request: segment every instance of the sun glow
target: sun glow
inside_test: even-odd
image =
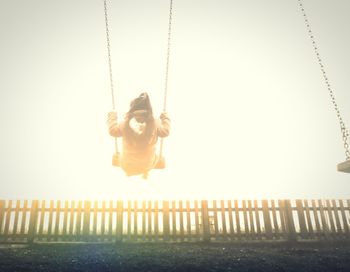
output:
[[[45,3],[39,11],[29,3],[18,6],[16,2],[7,3],[6,23],[8,29],[2,33],[1,67],[2,71],[0,102],[2,132],[0,136],[1,176],[1,197],[27,199],[170,199],[325,198],[345,198],[350,194],[349,175],[336,172],[336,164],[344,159],[339,129],[305,30],[305,25],[293,1],[253,1],[221,1],[209,1],[200,1],[201,9],[197,10],[199,1],[175,1],[167,110],[172,122],[171,134],[164,142],[166,169],[152,171],[146,181],[139,176],[127,178],[121,170],[112,166],[111,162],[114,149],[114,139],[109,136],[106,124],[107,114],[112,109],[102,7],[100,1],[84,1],[84,9],[68,1]],[[145,91],[149,93],[156,118],[161,113],[163,104],[168,1],[146,1],[113,1],[110,12],[111,42],[116,104],[119,120],[128,109],[130,100]],[[349,19],[347,1],[337,3],[331,13],[326,2],[307,5],[315,33],[319,40],[346,124],[350,115],[347,67],[350,42],[342,30]],[[20,11],[22,17],[12,16]],[[334,32],[332,26],[340,31]]]

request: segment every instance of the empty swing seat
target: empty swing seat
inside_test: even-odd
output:
[[[350,160],[348,160],[346,161],[341,163],[337,165],[337,170],[341,172],[343,172],[350,173]]]

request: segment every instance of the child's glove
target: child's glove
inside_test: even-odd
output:
[[[117,112],[113,111],[108,113],[107,123],[116,122],[117,120]]]
[[[162,121],[166,119],[169,119],[168,114],[165,112],[164,112],[160,114],[160,118]]]

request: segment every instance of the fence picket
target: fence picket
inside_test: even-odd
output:
[[[174,201],[172,201],[172,237],[175,242],[177,239],[177,231],[176,220],[177,222],[176,217],[176,202]]]
[[[304,209],[303,205],[302,200],[298,199],[297,201],[296,199],[296,205],[298,217],[299,225],[300,229],[300,233],[301,237],[305,239],[306,238],[308,237],[308,234],[306,226],[306,222],[304,214]]]
[[[342,204],[341,208],[342,206],[342,211],[344,226],[344,228],[347,238],[350,238],[350,233],[349,228],[350,220],[347,219],[345,211],[345,208]],[[350,214],[350,202],[349,200],[347,201],[348,205],[348,210]],[[343,204],[342,201],[341,203]]]
[[[183,207],[183,203],[181,199],[179,202],[179,208],[180,224],[180,241],[184,241],[184,224],[183,211],[184,213]]]
[[[70,241],[74,240],[74,230],[75,208],[75,201],[71,201],[70,214],[69,232],[69,239]]]
[[[52,237],[53,220],[54,203],[54,200],[50,200],[49,214],[49,218],[47,234],[47,241],[51,241]]]
[[[40,219],[38,235],[38,240],[41,241],[43,240],[43,232],[45,216],[45,212],[46,208],[45,204],[45,200],[42,200],[41,203],[40,215]]]
[[[274,235],[271,237],[275,236],[276,238],[280,238],[280,232],[277,218],[277,214],[275,200],[271,200],[272,217],[273,219],[273,231]]]
[[[293,212],[291,206],[290,200],[284,200],[284,212],[285,216],[286,228],[287,232],[288,240],[293,241],[297,240],[296,239],[296,231],[293,216]]]
[[[20,234],[23,235],[25,234],[26,225],[27,213],[28,200],[25,200],[24,203],[22,210],[22,218]]]
[[[268,201],[266,200],[262,200],[263,216],[264,219],[265,233],[267,239],[272,239],[273,235],[272,234],[272,229],[270,213],[268,206]]]
[[[5,213],[5,200],[0,200],[0,236],[1,236],[3,232],[2,230],[3,228],[5,216],[4,217]],[[1,237],[0,237],[0,241],[2,241]]]
[[[314,237],[314,234],[312,222],[311,218],[309,205],[307,200],[304,200],[303,202],[304,204],[306,217],[307,221],[307,225],[308,237],[310,238]]]
[[[136,241],[138,240],[138,203],[135,199],[134,204],[134,225],[133,240]]]
[[[131,240],[131,202],[129,199],[127,207],[127,223],[128,221],[127,228],[127,239],[130,240]]]
[[[147,210],[148,216],[148,241],[151,241],[152,239],[152,202],[150,201],[148,201],[148,212]]]
[[[210,231],[209,220],[208,205],[208,201],[204,200],[201,203],[201,213],[203,232],[203,241],[208,242],[210,241]]]
[[[345,236],[348,237],[350,236],[350,233],[348,224],[345,211],[343,203],[343,200],[340,200],[339,203],[341,214]]]
[[[158,216],[159,212],[158,205],[158,201],[155,201],[154,206],[154,229],[155,241],[157,242],[159,239],[159,221]]]
[[[63,227],[62,232],[63,240],[66,240],[67,233],[68,219],[68,213],[69,203],[66,199],[64,206],[64,213],[63,217],[64,215]]]
[[[58,239],[59,231],[60,215],[60,206],[61,202],[59,200],[57,201],[56,210],[55,226],[54,235],[54,240],[57,241]]]
[[[82,212],[82,201],[80,200],[79,199],[77,211],[76,226],[76,240],[79,241],[81,240],[82,236],[81,230]]]
[[[191,239],[191,220],[190,205],[190,201],[187,200],[186,203],[186,218],[187,240],[190,241]]]
[[[336,203],[336,200],[332,200],[332,210],[333,208],[335,218],[337,231],[336,231],[339,235],[342,231],[339,215],[339,210]]]
[[[319,207],[320,211],[322,226],[322,230],[324,235],[328,240],[329,237],[329,228],[327,223],[326,220],[324,212],[323,203],[322,205],[322,200],[318,200]]]
[[[250,230],[249,234],[251,238],[252,239],[256,239],[256,235],[254,221],[253,209],[252,205],[252,201],[250,200],[248,200],[248,208],[249,216]]]
[[[284,201],[282,200],[278,200],[278,208],[280,219],[281,225],[281,229],[282,237],[288,238],[286,237],[288,236],[287,231],[286,220],[284,210]]]
[[[28,229],[27,242],[31,243],[34,241],[36,234],[36,230],[38,215],[38,202],[40,201],[34,200],[33,200],[31,205],[29,225]]]
[[[234,234],[235,236],[234,229],[233,218],[232,201],[230,200],[228,200],[228,212],[229,218],[230,234],[230,240],[233,241],[234,239]]]
[[[20,200],[17,200],[16,202],[15,215],[13,229],[13,233],[12,231],[13,236],[17,236],[16,235],[18,232],[18,222],[20,210]]]
[[[105,232],[105,220],[106,214],[105,216],[106,208],[106,202],[104,201],[102,201],[101,217],[101,234],[102,240],[104,240]]]
[[[195,226],[196,240],[199,241],[200,239],[200,234],[199,219],[198,202],[199,201],[195,200],[195,209],[194,207],[195,211]]]
[[[163,223],[163,240],[165,241],[169,241],[170,230],[169,215],[169,201],[163,201],[162,209]]]
[[[257,232],[256,234],[258,239],[262,239],[261,232],[261,228],[259,212],[258,201],[256,200],[254,200],[255,219]]]
[[[89,241],[90,227],[90,218],[91,202],[89,201],[84,201],[84,211],[83,228],[83,238],[85,241]]]
[[[227,241],[226,240],[228,239],[227,235],[226,220],[225,203],[225,201],[223,200],[221,200],[221,217],[222,221],[221,219],[222,230],[223,240]]]
[[[142,239],[143,241],[147,238],[145,237],[146,235],[146,201],[142,201]]]
[[[118,200],[117,203],[117,227],[116,232],[117,236],[116,240],[117,242],[121,242],[123,239],[123,206],[123,202],[122,200]]]
[[[93,237],[93,240],[96,241],[98,240],[97,235],[98,218],[98,201],[95,200],[94,202],[93,213],[93,229],[92,233]]]
[[[217,207],[217,201],[215,200],[213,200],[213,210],[214,228],[215,240],[218,240],[219,236],[218,222]]]
[[[108,240],[111,241],[112,241],[113,237],[113,209],[114,207],[113,202],[111,199],[109,202],[108,215],[109,213],[108,218]]]
[[[244,221],[244,225],[245,231],[244,236],[246,239],[250,237],[250,233],[248,223],[248,215],[246,206],[246,202],[244,199],[242,202],[243,215]]]
[[[240,218],[238,204],[238,200],[235,200],[234,202],[235,218],[236,222],[237,238],[240,239],[241,239],[241,231]]]
[[[317,210],[316,200],[312,200],[312,208],[314,216],[314,220],[316,225],[317,235],[317,237],[321,237],[321,233],[322,233],[321,229],[320,222],[318,214],[319,214]]]
[[[328,213],[328,216],[330,224],[332,235],[335,235],[336,233],[335,225],[332,211],[332,208],[329,200],[327,198],[326,203],[326,205]]]
[[[12,204],[12,200],[9,200],[7,205],[8,205],[5,211],[6,216],[4,230],[4,240],[6,241],[8,238],[9,230],[11,215]]]

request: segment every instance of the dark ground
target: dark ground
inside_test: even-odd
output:
[[[0,245],[0,271],[88,271],[192,271],[298,271],[302,272],[315,271],[320,272],[325,271],[329,272],[336,271],[350,271],[350,244],[301,243],[297,244],[275,243],[253,244],[240,244],[218,243],[207,244],[203,243],[165,243],[161,244],[143,243],[136,244],[35,244],[31,246],[9,245]]]

